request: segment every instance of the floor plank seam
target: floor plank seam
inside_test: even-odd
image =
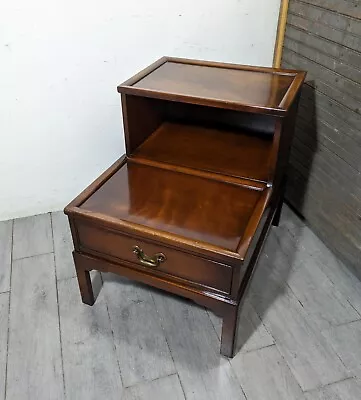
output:
[[[173,354],[172,353],[171,347],[169,344],[165,329],[164,329],[159,312],[154,299],[153,293],[151,293],[151,297],[153,301],[153,303],[155,307],[156,313],[158,316],[159,323],[163,333],[167,346],[169,350],[169,353],[171,357],[175,370],[177,370],[176,365]],[[184,395],[184,398],[187,399],[186,392],[184,388],[183,383],[181,379],[178,370],[176,374],[178,377],[178,379]],[[211,320],[210,322],[214,329],[215,331],[215,328]],[[207,315],[210,320],[208,312],[207,314]],[[217,332],[216,335],[218,337]],[[170,374],[173,375],[175,374]]]
[[[359,319],[361,319],[361,315],[359,311],[356,309],[352,303],[349,298],[346,299],[347,301],[350,305],[360,317]],[[358,319],[354,321],[350,321],[353,322],[354,322],[358,320]]]
[[[56,300],[57,304],[58,324],[59,333],[60,349],[61,362],[62,374],[63,388],[64,398],[66,398],[65,373],[64,369],[63,350],[62,336],[61,327],[60,317],[59,296],[58,288],[57,271],[57,267],[55,253],[54,235],[53,228],[53,224],[52,215],[50,212],[50,219],[51,231],[53,248],[54,270],[55,278]]]
[[[76,275],[72,276],[69,276],[62,278],[57,279],[58,284],[59,283],[61,282],[70,281],[72,279],[76,278]]]
[[[244,389],[241,383],[239,377],[238,379],[238,375],[233,367],[233,366],[230,359],[228,357],[228,363],[229,365],[231,370],[235,376],[235,379],[238,384],[242,394],[243,394],[245,400],[248,400],[248,398]]]
[[[276,340],[272,333],[271,332],[266,326],[263,321],[263,320],[259,314],[257,312],[253,306],[254,311],[258,316],[265,330],[270,336],[273,340],[273,344],[276,344]]]
[[[305,252],[310,256],[318,257],[318,256],[322,255],[322,250],[318,249],[316,250],[310,251],[306,245],[306,247],[302,244],[300,244],[300,245]],[[309,226],[304,223],[303,227],[307,227],[320,241],[332,254],[333,252],[329,248],[320,238],[320,237],[315,234]],[[286,227],[286,229],[290,235],[293,241],[297,244],[296,238],[298,237],[293,233],[289,227]]]
[[[208,310],[209,312],[209,310],[205,308],[204,308],[209,319],[214,330],[219,341],[220,343],[220,337],[219,339],[218,333],[211,318],[210,317]]]
[[[330,346],[333,351],[336,355],[345,369],[346,373],[350,375],[346,378],[342,380],[341,381],[354,378],[358,376],[352,375],[352,371],[346,366],[341,357],[336,350],[333,345],[332,342],[329,341],[324,334],[324,332],[328,329],[324,329],[326,330],[321,331],[321,334],[324,339],[331,344],[330,345]],[[359,320],[354,321],[348,322],[338,325],[336,327],[343,326],[357,322],[359,322]],[[335,382],[331,382],[330,384],[339,382],[337,381]]]
[[[164,336],[169,352],[170,355],[175,369],[176,369],[176,365],[174,359],[171,349],[170,345],[169,345],[167,336],[161,320],[161,318],[158,309],[157,309],[153,294],[154,293],[150,292],[151,297],[156,311],[156,313],[158,316],[158,320]],[[181,381],[179,376],[179,380],[183,390],[183,388]]]
[[[140,385],[152,383],[165,378],[169,377],[176,376],[179,378],[177,371],[176,373],[166,374],[167,375],[158,376],[157,378],[145,380],[141,382],[137,382],[137,383],[122,387],[125,389],[129,389],[137,386]]]
[[[235,369],[234,369],[230,359],[227,357],[220,356],[227,360],[231,370],[235,374],[236,380],[243,395],[246,400],[248,399],[244,390],[237,376]],[[209,311],[205,306],[204,309],[204,310],[214,330],[219,343],[220,344],[221,343],[221,339],[219,336],[215,326],[209,314],[210,309]],[[183,388],[182,384],[181,382],[182,390]],[[179,380],[181,383],[180,377]],[[269,346],[264,346],[267,347]]]
[[[359,378],[355,375],[353,376],[347,377],[343,379],[332,382],[325,384],[324,383],[321,387],[308,390],[303,391],[303,393],[307,394],[309,393],[316,392],[321,389],[326,389],[326,388],[331,386],[337,384],[344,382],[351,381]],[[330,400],[332,400],[331,398]]]
[[[302,302],[300,302],[298,298],[292,289],[286,281],[285,285],[291,292],[295,298],[302,307],[307,317],[310,317],[310,314],[305,310],[303,305]],[[330,348],[340,361],[344,368],[346,373],[350,372],[343,361],[342,360],[340,356],[334,348],[330,342]],[[309,325],[312,330],[315,330],[320,333],[323,338],[327,341],[326,337],[323,335],[322,330],[321,330],[307,318],[307,321]],[[339,325],[345,325],[353,322],[350,321]],[[282,353],[278,347],[278,345],[277,348],[279,351],[282,357],[283,357]],[[332,282],[325,273],[326,278]],[[287,366],[288,364],[289,368],[291,367],[285,359]],[[331,382],[330,384],[334,383],[338,382],[337,381],[335,382]],[[345,378],[349,380],[350,377]],[[277,340],[275,343],[277,346]],[[299,384],[298,380],[295,378],[298,383]],[[283,252],[284,252],[282,248],[281,250]]]
[[[259,347],[244,351],[240,350],[239,353],[245,354],[249,354],[261,350],[275,346],[276,346],[276,341],[275,343]]]
[[[344,296],[346,301],[355,312],[360,318],[342,323],[331,325],[334,326],[339,326],[358,321],[361,319],[361,315],[358,311],[353,305],[348,296]],[[317,265],[320,270],[337,291],[337,282],[330,277],[325,271],[323,271],[316,260]],[[317,250],[312,252],[308,251],[308,250],[305,246],[301,245],[302,248],[309,256],[317,258],[318,255],[322,254],[322,250]],[[288,287],[302,307],[304,308],[303,304],[296,294],[288,284],[286,281]],[[296,238],[288,228],[286,228],[290,235],[293,242],[297,245]],[[291,266],[290,272],[295,270],[296,266]],[[287,256],[285,250],[281,247],[281,251]],[[311,317],[311,314],[305,310],[306,314]],[[316,328],[313,324],[311,325]],[[321,331],[320,329],[317,330]]]
[[[357,318],[357,319],[350,321],[348,321],[337,324],[332,325],[331,327],[336,328],[334,327],[339,327],[355,323],[355,322],[359,322],[361,319],[361,318]],[[321,333],[328,330],[330,328],[326,328],[321,331]]]
[[[283,353],[279,347],[277,342],[275,340],[275,346],[282,359],[289,370],[295,381],[300,388],[302,393],[303,393],[307,392],[303,390],[301,384],[293,372],[291,366],[286,359],[283,354]],[[316,389],[311,389],[314,390]]]
[[[61,327],[60,316],[59,303],[59,299],[58,286],[56,276],[56,270],[55,257],[54,257],[55,277],[56,298],[57,304],[58,324],[59,333],[60,349],[61,359],[62,375],[63,385],[64,397],[67,398],[66,394],[65,375],[64,367],[63,354],[63,347],[62,338]]]
[[[187,397],[185,391],[185,390],[181,381],[178,370],[176,374],[178,378],[178,382],[179,381],[184,397],[185,400],[187,399]],[[172,353],[171,356],[172,358]]]
[[[152,395],[151,388],[172,395],[177,385],[177,398],[186,399],[193,398],[197,390],[211,397],[217,392],[219,385],[223,385],[224,381],[216,382],[223,368],[227,372],[227,379],[232,379],[232,396],[224,398],[251,400],[272,397],[272,393],[280,394],[282,398],[291,398],[290,391],[295,390],[296,398],[318,399],[325,395],[331,396],[341,390],[345,397],[336,397],[346,399],[347,390],[357,387],[361,390],[361,375],[349,365],[348,356],[359,363],[359,357],[353,354],[353,349],[349,349],[347,335],[353,338],[353,332],[358,332],[361,316],[359,284],[352,281],[352,277],[348,274],[346,265],[335,261],[339,259],[328,253],[324,246],[316,240],[308,229],[297,230],[296,222],[290,217],[286,222],[290,229],[284,225],[277,235],[279,239],[273,243],[278,249],[280,258],[268,258],[270,251],[263,251],[263,267],[273,274],[274,268],[274,287],[262,297],[262,293],[257,285],[253,295],[249,295],[250,305],[254,313],[255,321],[245,314],[244,322],[252,323],[244,341],[239,337],[239,343],[236,355],[237,365],[226,357],[212,358],[212,371],[192,367],[192,363],[188,366],[188,357],[192,360],[192,347],[184,349],[180,359],[177,344],[173,344],[172,332],[177,326],[169,330],[168,323],[156,293],[150,293],[155,308],[153,318],[158,325],[152,324],[159,334],[163,333],[165,342],[169,352],[167,359],[168,364],[172,363],[174,368],[160,371],[158,376],[154,374],[147,379],[144,375],[138,382],[127,381],[122,353],[118,354],[117,327],[113,317],[111,298],[105,290],[104,302],[106,309],[102,309],[104,327],[109,325],[108,340],[105,353],[116,352],[112,370],[113,376],[116,380],[118,389],[112,388],[112,395],[124,397],[140,392],[144,398]],[[52,345],[52,354],[57,354],[58,373],[54,382],[57,386],[59,396],[63,394],[65,399],[74,396],[71,386],[71,377],[68,373],[67,355],[68,350],[66,320],[61,315],[63,303],[62,298],[62,285],[68,287],[72,279],[76,279],[76,275],[71,276],[70,264],[65,265],[69,267],[68,276],[64,276],[62,266],[65,251],[57,252],[55,248],[58,233],[56,216],[50,213],[50,225],[46,225],[47,246],[29,247],[30,251],[39,250],[51,250],[51,242],[53,251],[14,259],[14,240],[17,247],[21,236],[24,242],[28,243],[27,235],[23,233],[17,237],[17,226],[14,220],[6,227],[7,249],[5,253],[10,263],[6,281],[8,286],[3,287],[1,292],[3,329],[1,333],[2,355],[0,370],[3,381],[0,381],[0,398],[9,399],[14,391],[20,393],[16,388],[18,384],[23,384],[25,380],[22,375],[16,380],[14,379],[15,365],[22,362],[19,358],[22,354],[17,355],[17,335],[14,329],[18,320],[16,317],[21,307],[17,297],[20,293],[18,289],[18,277],[26,289],[28,281],[20,276],[17,262],[29,258],[45,256],[47,260],[54,260],[55,285],[56,297],[52,296],[52,306],[53,333],[58,328],[59,337]],[[293,311],[301,316],[294,319],[290,328],[291,335],[302,327],[307,339],[301,347],[294,342],[295,337],[279,335],[278,330],[287,329],[286,319],[276,316],[274,312],[287,306],[290,298]],[[264,381],[266,387],[261,391],[256,391],[263,378],[258,376],[257,368],[249,371],[248,375],[242,371],[250,360],[259,363],[267,363],[267,355],[275,354],[279,353],[280,366],[276,365],[268,356],[270,363],[277,371],[265,368],[269,375],[278,379]],[[212,340],[212,344],[205,348],[213,354],[220,342],[220,321],[205,307],[207,318],[202,320],[208,328],[207,334],[213,335],[209,320],[218,340]],[[343,318],[333,318],[334,313],[339,316],[327,302],[327,292],[336,290],[340,296],[332,295],[333,304],[341,303],[348,314],[340,314]],[[311,303],[301,290],[303,288],[316,291],[315,298],[311,298]],[[35,272],[44,265],[44,259],[30,261]],[[283,376],[283,372],[292,384],[291,389],[283,388]],[[345,324],[335,342],[330,334]],[[46,236],[40,234],[44,229],[37,228],[36,233],[39,239]],[[194,341],[198,347],[202,348],[201,336]],[[312,350],[321,358],[322,364],[318,364],[318,357],[311,355]],[[93,379],[90,383],[97,389],[99,383]],[[25,397],[27,388],[25,383],[21,391]],[[310,306],[319,300],[316,311]],[[46,371],[44,370],[35,371],[38,377]],[[328,281],[326,287],[321,286],[325,277]],[[294,362],[292,357],[301,357],[301,361]],[[317,269],[317,274],[311,274],[313,266]],[[276,264],[279,260],[282,264],[278,270]],[[188,382],[190,372],[194,381]],[[50,275],[48,281],[53,282],[54,276]],[[321,366],[325,367],[317,373],[317,367]],[[297,276],[293,279],[293,271],[297,271]],[[58,316],[58,326],[53,318]],[[123,375],[128,385],[124,386]],[[296,336],[303,343],[302,336]],[[104,284],[103,274],[99,275]],[[257,334],[261,328],[261,337]],[[269,338],[263,338],[267,332]],[[358,395],[349,398],[358,399]],[[309,367],[310,373],[304,370]],[[257,341],[250,340],[254,336]],[[163,343],[162,349],[167,349]],[[242,387],[247,388],[247,394]],[[39,400],[45,398],[40,395]],[[241,320],[239,327],[243,326]]]
[[[54,254],[54,251],[49,252],[37,254],[34,254],[30,256],[24,257],[13,259],[13,261],[25,260],[26,259],[42,256],[52,254]]]
[[[274,343],[271,345],[264,346],[263,348],[265,347],[269,347],[273,345],[275,345],[276,341],[274,336],[273,336],[271,332],[264,323],[263,321],[263,317],[265,313],[263,313],[262,317],[260,314],[252,304],[252,307],[255,313],[258,317],[262,325],[265,330],[273,340]],[[252,281],[250,282],[250,286],[251,288]]]
[[[287,366],[290,372],[294,379],[294,380],[300,389],[301,392],[304,392],[300,383],[293,372],[290,366],[287,362],[287,361],[280,350],[277,346],[276,340],[274,345],[275,345],[278,352],[282,360],[284,361],[285,365],[286,366]]]
[[[113,347],[114,354],[116,354],[116,358],[118,367],[118,371],[120,378],[121,384],[123,389],[125,389],[124,382],[123,384],[123,379],[120,366],[119,358],[117,352],[115,341],[115,337],[110,315],[108,304],[108,300],[107,296],[104,296],[105,304],[107,312],[109,325],[112,337]],[[101,275],[101,279],[104,285],[104,282],[102,274]]]
[[[360,321],[360,319],[357,319],[353,321],[350,321],[338,324],[339,325],[335,325],[332,327],[339,327],[350,324],[356,323]],[[324,329],[324,330],[321,331],[323,332],[328,331],[326,330],[328,329]]]
[[[350,374],[353,374],[343,361],[341,357],[336,350],[330,341],[328,341],[326,337],[321,333],[322,337],[330,344],[330,347],[331,349],[340,361],[345,370],[345,374],[349,376],[346,377],[346,379],[352,378],[355,376]],[[339,381],[335,381],[328,384],[336,383]],[[344,378],[343,380],[345,380]]]
[[[10,320],[11,298],[11,288],[12,282],[13,258],[13,254],[14,232],[14,220],[12,220],[11,235],[11,241],[10,268],[10,278],[9,287],[10,287],[8,303],[8,321],[7,338],[6,353],[5,370],[5,374],[4,395],[4,399],[6,400],[7,394],[7,389],[8,367],[9,346],[10,332]]]

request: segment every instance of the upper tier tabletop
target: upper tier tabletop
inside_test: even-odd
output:
[[[204,105],[274,115],[285,115],[296,97],[305,77],[305,73],[301,71],[256,67],[181,59],[164,57],[141,72],[128,80],[118,87],[118,91],[122,93]]]

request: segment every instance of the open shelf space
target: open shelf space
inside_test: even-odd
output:
[[[230,128],[219,128],[171,122],[166,121],[161,124],[132,154],[132,158],[150,160],[194,169],[265,182],[269,181],[272,142],[273,135],[262,135]]]

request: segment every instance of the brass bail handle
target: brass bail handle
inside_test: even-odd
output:
[[[142,264],[148,267],[155,268],[159,266],[160,264],[166,260],[166,256],[162,253],[157,253],[155,254],[151,257],[145,254],[144,252],[139,246],[135,245],[134,247],[133,245],[133,252],[141,263]]]

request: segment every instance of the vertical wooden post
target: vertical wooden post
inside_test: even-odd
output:
[[[278,24],[277,33],[274,52],[273,65],[274,68],[280,68],[281,65],[283,48],[287,17],[289,4],[289,0],[281,0]]]
[[[227,357],[232,358],[234,355],[236,347],[237,335],[238,327],[239,305],[228,305],[226,312],[223,317],[222,333],[221,340],[221,351],[220,349],[221,354]]]
[[[75,265],[78,283],[81,295],[82,301],[84,303],[91,306],[93,305],[95,301],[90,274],[88,270],[86,270],[80,266],[79,260],[77,258],[77,254],[74,250],[73,255],[73,257]]]

